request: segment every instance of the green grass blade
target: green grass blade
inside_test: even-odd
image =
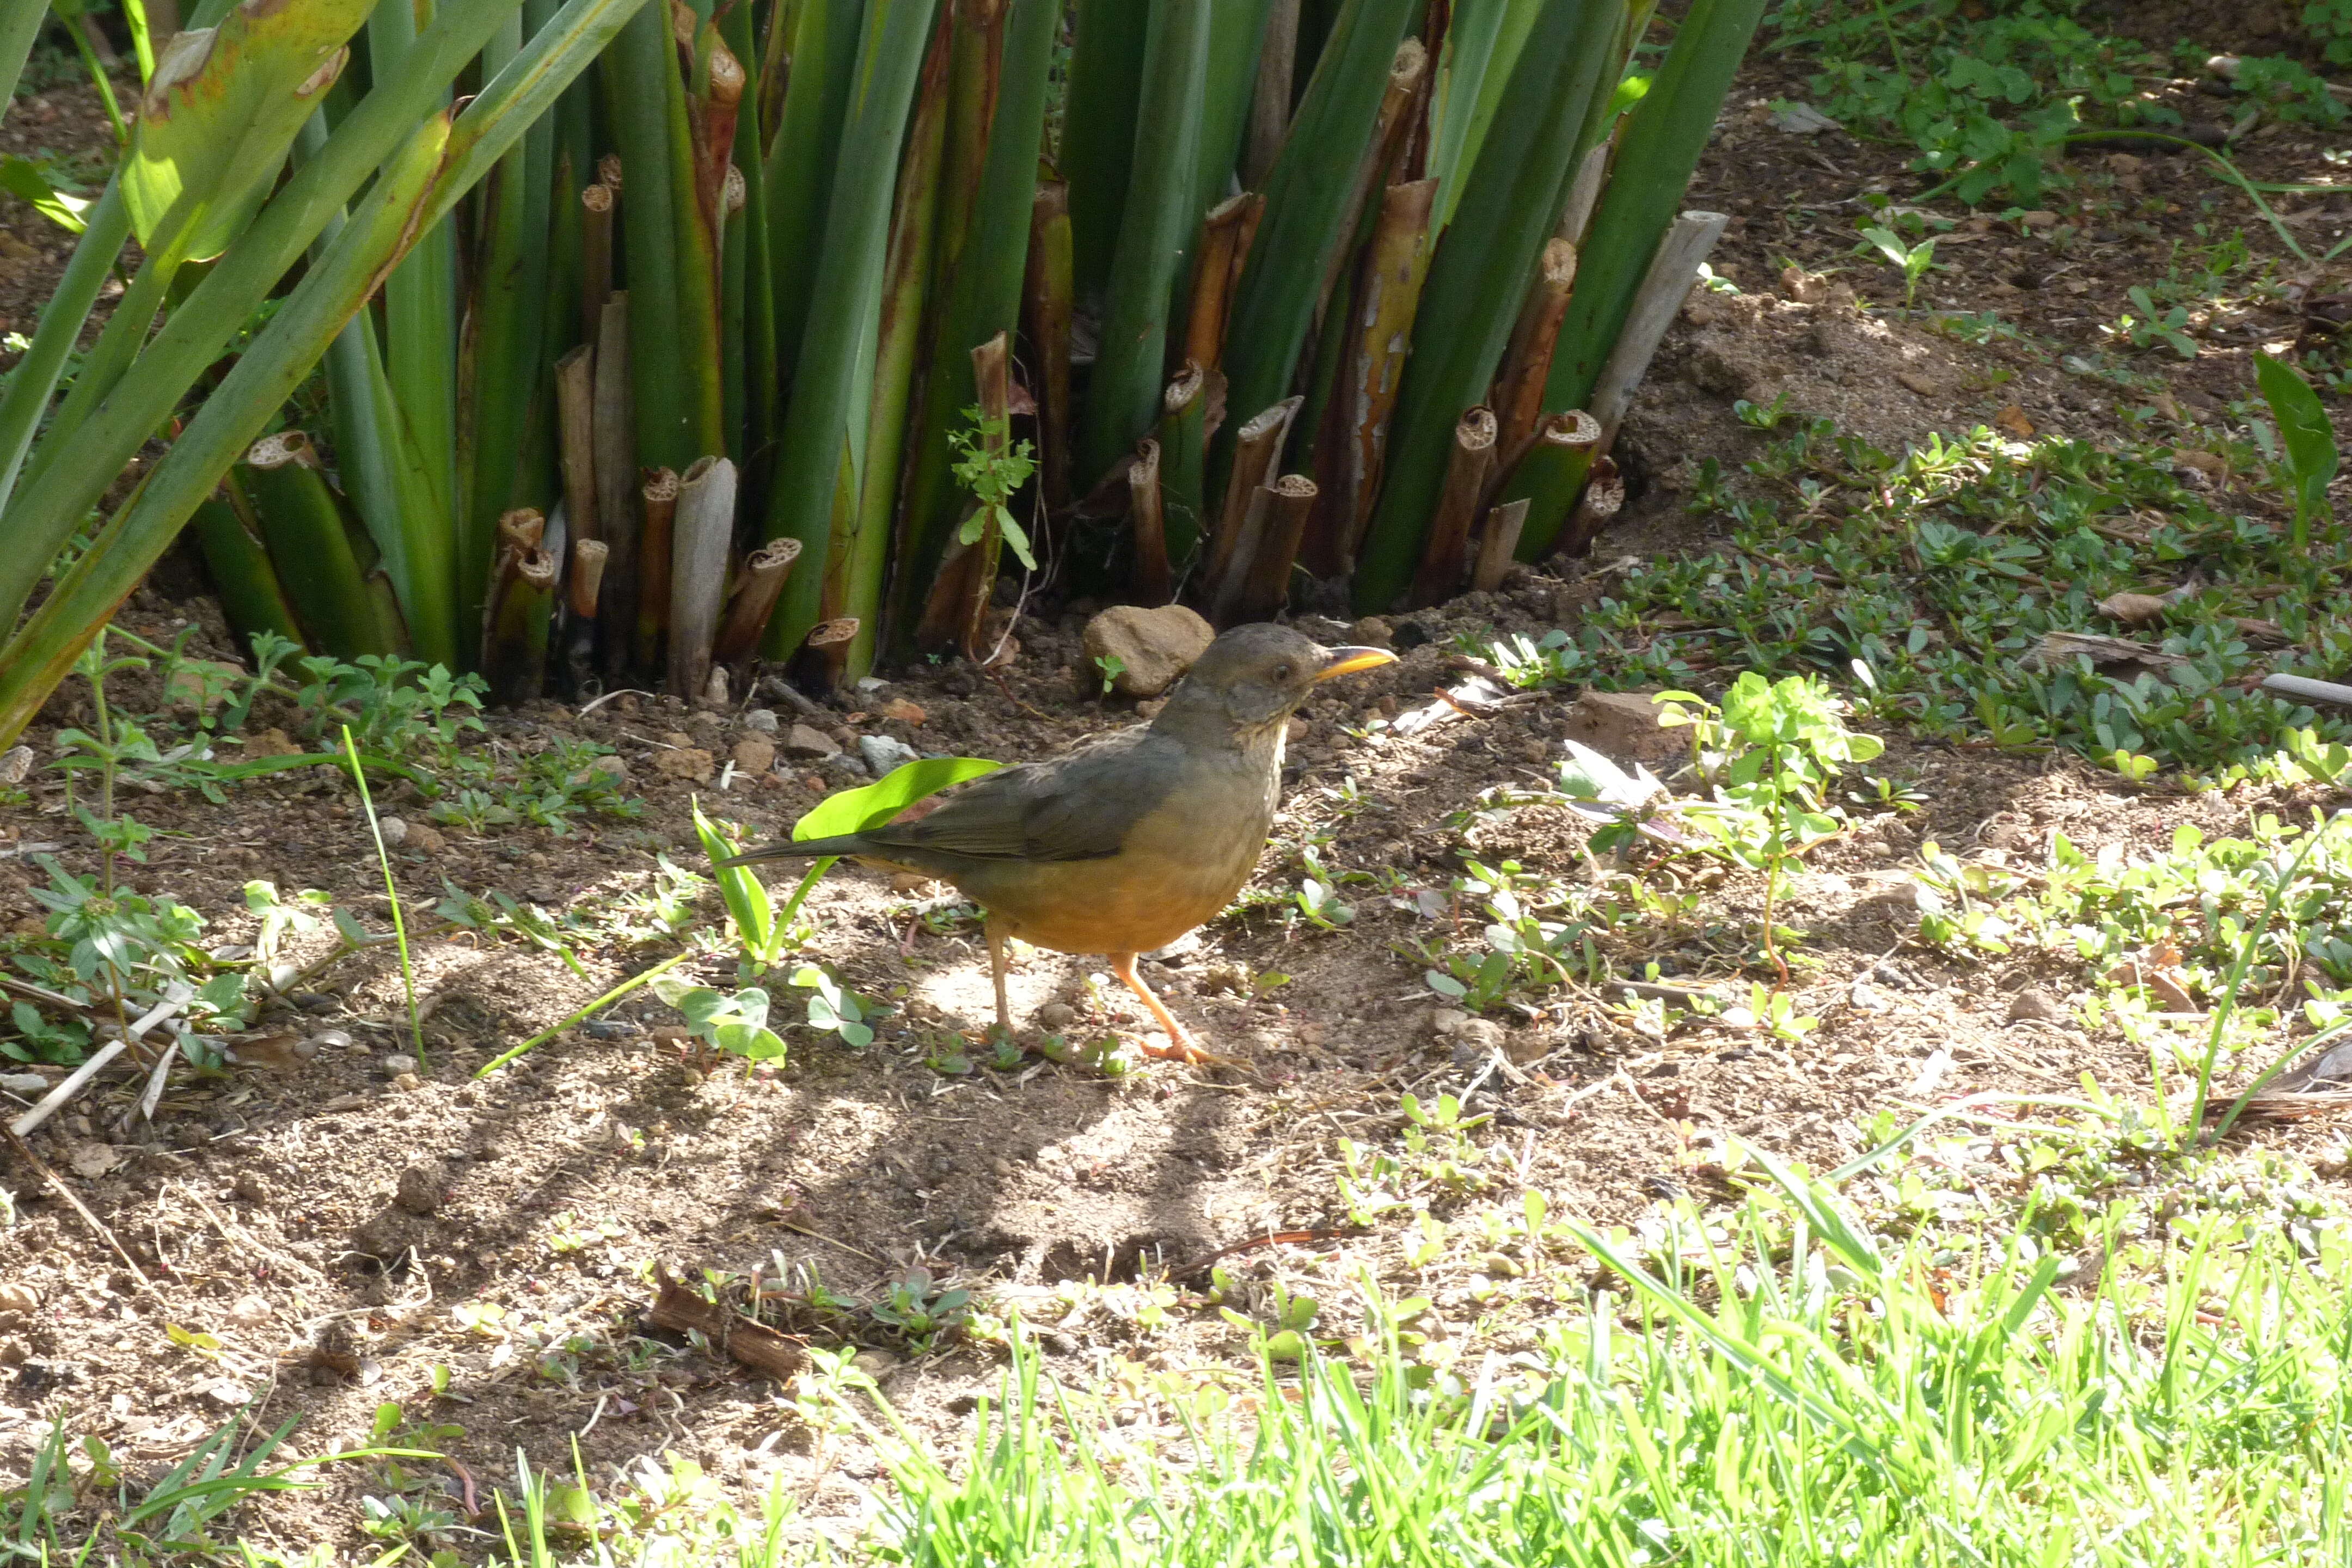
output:
[[[45,5],[30,3],[13,5],[0,16],[0,105],[10,103],[26,59],[47,15]]]
[[[35,437],[80,333],[132,231],[129,209],[118,182],[110,180],[99,203],[86,214],[86,225],[66,269],[42,310],[32,344],[15,368],[4,399],[0,399],[0,514],[5,512]],[[9,597],[13,576],[0,567],[0,629],[7,626],[22,596]],[[53,430],[50,439],[58,440],[62,433]],[[47,566],[46,553],[37,565]]]
[[[826,235],[835,174],[858,58],[866,0],[802,0],[790,49],[790,77],[777,132],[765,155],[766,201],[775,316],[774,339],[780,366],[797,366]]]

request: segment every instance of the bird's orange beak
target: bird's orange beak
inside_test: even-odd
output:
[[[1370,647],[1344,647],[1328,650],[1326,661],[1315,678],[1318,682],[1396,662],[1397,655],[1386,649]]]

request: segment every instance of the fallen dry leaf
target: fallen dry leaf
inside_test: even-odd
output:
[[[2025,415],[2021,405],[2011,403],[1993,415],[1992,425],[2004,434],[2020,440],[2030,438],[2035,432],[2034,426]]]
[[[2124,592],[2113,595],[2099,602],[2098,608],[2105,614],[2132,626],[2145,625],[2161,618],[2170,604],[2164,597],[2137,593]]]

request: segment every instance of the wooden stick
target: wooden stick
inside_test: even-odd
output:
[[[1664,335],[1689,294],[1700,268],[1727,226],[1727,215],[1688,210],[1677,217],[1662,241],[1633,300],[1623,327],[1587,402],[1589,410],[1602,426],[1601,451],[1610,451],[1621,423]]]
[[[1131,592],[1139,604],[1153,606],[1168,604],[1173,594],[1173,576],[1168,549],[1160,479],[1160,448],[1159,441],[1148,437],[1139,443],[1136,458],[1127,472],[1131,500],[1129,513],[1134,558],[1130,582]]]
[[[1472,575],[1472,589],[1476,592],[1492,592],[1499,588],[1513,562],[1531,500],[1524,497],[1489,510]]]
[[[574,540],[571,571],[565,585],[568,604],[563,670],[568,690],[575,695],[586,687],[592,673],[602,581],[609,555],[609,546],[597,539]]]
[[[1561,324],[1569,306],[1578,258],[1574,245],[1557,238],[1548,241],[1496,383],[1492,400],[1499,420],[1498,452],[1504,461],[1511,461],[1531,441],[1543,413],[1542,399]]]
[[[611,548],[598,619],[604,630],[602,664],[607,676],[619,678],[628,671],[637,602],[640,535],[638,518],[639,487],[635,453],[635,414],[628,347],[628,293],[617,290],[605,301],[594,365],[593,437],[599,537]]]
[[[1206,369],[1214,369],[1220,363],[1237,273],[1234,264],[1236,246],[1251,204],[1264,199],[1245,193],[1221,203],[1208,213],[1194,259],[1184,356]]]
[[[1073,415],[1071,331],[1075,309],[1067,185],[1061,181],[1042,181],[1033,200],[1029,252],[1024,273],[1025,326],[1040,363],[1038,394],[1042,476],[1047,505],[1058,511],[1071,501],[1070,435]]]
[[[730,595],[713,647],[713,664],[733,666],[752,654],[803,546],[800,540],[783,537],[761,546],[748,557]]]
[[[726,586],[726,566],[733,533],[738,482],[737,470],[730,459],[705,456],[689,468],[677,501],[674,570],[669,579],[668,672],[670,691],[691,700],[701,694],[712,666],[715,636]]]
[[[1402,380],[1418,301],[1432,257],[1428,233],[1439,181],[1428,179],[1387,187],[1366,258],[1363,303],[1357,324],[1359,336],[1347,374],[1348,413],[1353,428],[1345,458],[1344,492],[1329,498],[1340,523],[1328,567],[1333,573],[1349,572],[1372,516],[1383,465],[1386,437]]]
[[[1459,421],[1439,504],[1430,524],[1422,561],[1410,593],[1409,604],[1415,608],[1439,604],[1459,590],[1467,563],[1469,534],[1495,459],[1498,424],[1492,410],[1480,406],[1467,411]]]
[[[583,289],[581,302],[584,342],[593,343],[600,332],[604,306],[612,291],[614,235],[617,189],[600,181],[585,186],[580,195],[583,207]]]
[[[2352,708],[2352,687],[2286,674],[2271,674],[2260,683],[2263,689],[2301,700],[2325,702]]]
[[[95,1075],[117,1056],[129,1048],[129,1042],[119,1037],[94,1052],[69,1075],[48,1091],[47,1095],[10,1124],[11,1134],[20,1138],[29,1134],[76,1096]]]
[[[1219,621],[1219,626],[1272,619],[1286,605],[1301,540],[1318,492],[1316,484],[1305,475],[1289,474],[1261,489],[1252,506],[1253,538],[1244,542],[1244,555],[1229,614]]]
[[[1249,507],[1257,489],[1277,470],[1287,430],[1305,399],[1295,395],[1252,416],[1239,430],[1228,483],[1216,519],[1203,584],[1213,598],[1223,595],[1226,574],[1232,569]]]
[[[651,669],[663,664],[663,637],[672,618],[673,533],[680,489],[680,476],[667,468],[655,468],[642,472],[642,504],[639,562],[640,586],[634,637],[635,661],[639,668]]]
[[[1595,458],[1587,483],[1555,553],[1579,557],[1588,552],[1594,538],[1612,521],[1624,506],[1627,489],[1613,459],[1605,455]]]
[[[772,1328],[704,1299],[698,1292],[678,1282],[656,1264],[657,1298],[646,1313],[646,1323],[676,1332],[700,1332],[710,1345],[737,1363],[782,1383],[790,1380],[806,1364],[807,1357],[798,1342]]]

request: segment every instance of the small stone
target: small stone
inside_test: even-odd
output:
[[[924,723],[928,714],[920,705],[905,699],[892,699],[880,706],[877,711],[883,717],[907,723],[911,726],[919,726]]]
[[[1039,1027],[1051,1031],[1058,1031],[1068,1028],[1076,1021],[1076,1014],[1073,1007],[1063,1002],[1049,1002],[1037,1008],[1033,1016]]]
[[[1660,721],[1665,707],[1654,694],[1643,692],[1611,692],[1588,689],[1570,706],[1566,735],[1615,761],[1662,762],[1687,751],[1689,743],[1686,730],[1662,728]]]
[[[49,1086],[48,1080],[38,1073],[0,1073],[0,1089],[23,1096],[38,1095],[46,1093]]]
[[[1081,637],[1084,653],[1094,668],[1087,672],[1088,680],[1098,680],[1101,669],[1113,658],[1119,664],[1112,687],[1121,697],[1151,698],[1167,691],[1214,639],[1215,632],[1207,621],[1186,606],[1172,605],[1153,608],[1117,605],[1088,620]]]
[[[341,1029],[329,1029],[317,1032],[305,1043],[311,1047],[313,1055],[319,1049],[351,1049],[353,1045],[353,1037],[347,1032]]]
[[[247,1295],[239,1298],[227,1309],[226,1316],[229,1321],[241,1327],[256,1327],[268,1322],[273,1315],[272,1309],[267,1299],[257,1295]]]
[[[249,1390],[244,1385],[230,1379],[223,1378],[208,1384],[204,1390],[206,1396],[218,1405],[226,1408],[239,1407],[247,1403],[251,1396]]]
[[[1480,1018],[1468,1018],[1452,1033],[1458,1047],[1470,1047],[1481,1056],[1500,1048],[1507,1043],[1507,1035],[1501,1026],[1492,1021]]]
[[[754,775],[764,775],[772,768],[776,756],[777,748],[772,741],[759,738],[746,738],[736,742],[731,754],[735,767],[740,772]]]
[[[405,844],[409,837],[411,829],[408,822],[400,816],[383,816],[377,821],[377,830],[385,845],[390,847],[397,847]]]
[[[715,760],[709,751],[698,747],[680,747],[656,752],[655,762],[656,771],[666,777],[696,784],[709,783],[715,772]]]
[[[422,1161],[408,1166],[401,1172],[396,1183],[395,1201],[401,1208],[416,1215],[426,1215],[436,1211],[446,1200],[448,1177],[446,1171],[436,1161]]]
[[[410,824],[406,837],[405,847],[425,855],[435,855],[445,851],[447,846],[446,837],[437,829],[425,824]]]
[[[841,752],[841,746],[824,732],[804,723],[795,723],[789,729],[782,745],[784,755],[803,759],[824,759],[837,756]]]
[[[836,754],[823,759],[819,765],[824,772],[834,775],[840,781],[858,783],[867,780],[872,775],[864,762],[857,757],[845,754]]]
[[[121,1152],[108,1144],[92,1142],[83,1143],[73,1149],[68,1158],[69,1165],[76,1174],[90,1180],[105,1175],[113,1169],[121,1158]]]
[[[887,735],[867,734],[859,737],[857,744],[860,757],[878,778],[907,763],[919,760],[920,754],[914,748]]]
[[[232,1192],[235,1196],[251,1203],[267,1203],[272,1195],[268,1180],[257,1172],[249,1169],[238,1172],[232,1184]]]
[[[0,1282],[0,1311],[29,1313],[37,1310],[40,1303],[40,1293],[32,1286],[17,1281]]]
[[[1470,1015],[1462,1009],[1439,1007],[1432,1010],[1429,1016],[1429,1026],[1432,1033],[1441,1037],[1452,1036],[1471,1021]]]
[[[35,753],[31,746],[20,744],[0,752],[0,785],[14,785],[21,784],[29,774],[35,760]]]
[[[609,787],[616,787],[626,783],[629,774],[625,761],[616,754],[604,754],[592,759],[574,779],[575,783],[585,784],[601,783]]]
[[[753,708],[743,714],[740,721],[743,728],[759,734],[769,735],[776,734],[780,728],[779,717],[772,708]]]
[[[1390,647],[1393,643],[1393,630],[1388,620],[1376,616],[1365,616],[1356,621],[1349,627],[1346,640],[1349,645]]]
[[[257,736],[247,737],[244,752],[248,759],[256,759],[300,754],[301,748],[293,743],[281,728],[268,728]]]
[[[1890,1010],[1892,1005],[1885,995],[1864,981],[1857,980],[1850,986],[1849,1004],[1860,1011],[1874,1013],[1883,1013]]]
[[[405,1092],[412,1092],[422,1089],[423,1081],[419,1075],[414,1072],[404,1072],[395,1076],[393,1081],[394,1087]]]
[[[898,1358],[886,1352],[876,1350],[860,1351],[853,1359],[852,1364],[863,1374],[878,1382],[887,1377],[899,1366]]]
[[[418,1058],[405,1053],[386,1056],[382,1061],[382,1070],[386,1078],[397,1078],[404,1074],[415,1074],[419,1068]]]
[[[2013,1000],[2006,1015],[2009,1022],[2036,1021],[2060,1023],[2066,1021],[2068,1014],[2062,1003],[2049,994],[2040,989],[2029,989],[2020,993]]]

